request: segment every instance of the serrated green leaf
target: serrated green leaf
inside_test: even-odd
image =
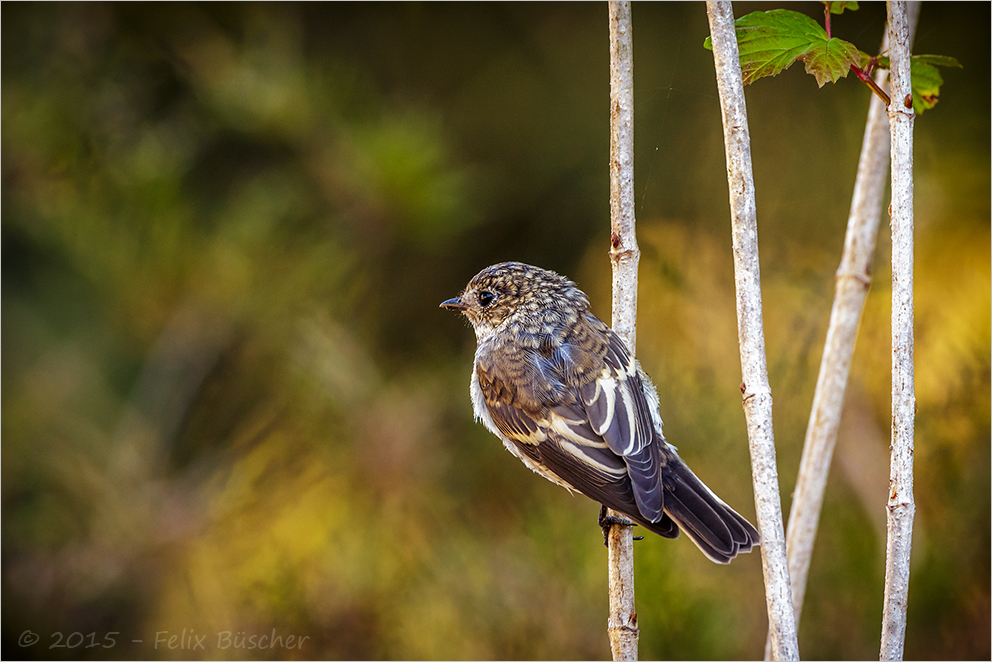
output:
[[[852,43],[836,38],[832,38],[822,45],[812,48],[808,54],[804,56],[806,72],[815,76],[820,88],[827,82],[832,83],[847,76],[852,65],[858,65],[860,61],[860,52]]]
[[[837,15],[842,14],[845,10],[854,11],[859,10],[858,2],[852,1],[833,2],[827,1],[823,1],[823,4],[829,8],[831,14],[835,14]]]
[[[749,84],[762,77],[777,75],[801,58],[805,63],[806,71],[816,77],[819,86],[846,76],[852,64],[857,65],[860,60],[860,53],[851,43],[838,39],[828,39],[825,30],[811,18],[795,11],[777,9],[764,12],[754,12],[735,20],[744,84]],[[708,37],[703,46],[712,49],[711,41]]]

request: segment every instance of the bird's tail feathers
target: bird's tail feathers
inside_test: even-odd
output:
[[[665,480],[664,510],[666,517],[659,524],[670,518],[677,524],[705,555],[716,563],[727,564],[740,553],[750,552],[752,548],[760,543],[760,537],[756,529],[744,518],[727,505],[694,474],[685,463],[678,459],[665,466]]]

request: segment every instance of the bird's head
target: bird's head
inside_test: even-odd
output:
[[[588,300],[574,283],[554,272],[518,262],[505,262],[488,267],[473,277],[460,296],[442,302],[441,307],[462,312],[472,324],[480,344],[486,341],[502,326],[518,325],[516,330],[532,335],[551,332],[558,324],[573,322],[580,313],[588,308]]]

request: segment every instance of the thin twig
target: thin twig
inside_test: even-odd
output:
[[[890,99],[887,93],[883,87],[871,77],[869,73],[863,70],[858,65],[851,65],[850,68],[862,82],[869,86],[869,87],[882,103],[885,107],[890,103]]]
[[[610,253],[613,271],[612,328],[627,344],[633,356],[635,349],[637,274],[639,255],[635,231],[633,180],[633,58],[630,6],[629,1],[609,2],[611,86],[610,110],[611,128],[610,176],[611,182],[611,246]],[[638,630],[634,598],[633,539],[631,526],[612,525],[608,534],[609,582],[610,607],[608,630],[613,660],[636,660],[638,653]],[[622,514],[610,510],[609,514],[622,519]]]
[[[757,517],[761,540],[761,553],[772,650],[775,659],[798,660],[798,647],[787,564],[772,424],[772,398],[768,380],[763,331],[756,212],[747,120],[742,77],[731,2],[710,2],[707,7],[723,121],[731,207],[739,338],[741,351],[744,399],[743,403],[748,431]]]
[[[906,2],[887,2],[889,32],[892,100],[888,109],[891,138],[891,181],[892,291],[891,321],[892,331],[892,416],[890,482],[887,516],[886,566],[880,659],[902,660],[905,637],[912,535],[915,506],[913,494],[913,454],[915,413],[913,307],[913,128],[915,116],[912,106],[910,74],[910,47]]]

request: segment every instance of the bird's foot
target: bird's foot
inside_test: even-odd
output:
[[[604,545],[608,547],[610,529],[615,525],[628,527],[639,526],[635,522],[623,517],[619,517],[608,514],[609,511],[605,505],[601,505],[601,508],[598,519],[598,523],[603,532],[604,540]],[[633,540],[643,540],[643,536],[634,536]]]

